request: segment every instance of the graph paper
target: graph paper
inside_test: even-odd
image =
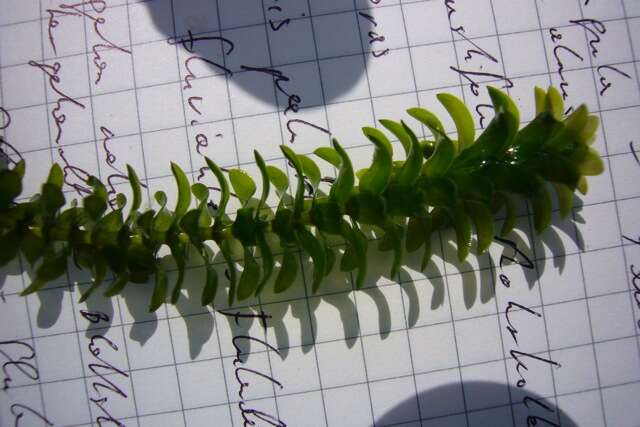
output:
[[[199,306],[205,267],[190,263],[181,300],[148,314],[150,286],[130,284],[120,296],[109,300],[97,294],[84,303],[77,302],[91,279],[70,265],[68,274],[37,294],[23,298],[17,294],[30,284],[29,266],[22,258],[4,267],[0,279],[0,360],[5,388],[0,394],[0,426],[231,426],[254,425],[321,426],[506,426],[519,425],[639,426],[640,360],[638,276],[640,260],[640,140],[640,3],[636,0],[195,0],[111,1],[3,0],[0,5],[0,127],[9,159],[26,159],[24,199],[37,192],[53,161],[65,166],[68,197],[73,197],[89,173],[111,184],[110,190],[128,193],[128,183],[120,176],[128,163],[139,173],[148,205],[157,189],[168,192],[170,206],[177,196],[169,162],[180,164],[194,183],[211,181],[204,155],[226,168],[241,167],[259,180],[252,150],[258,149],[268,163],[294,174],[278,148],[282,143],[305,155],[338,137],[359,169],[368,165],[373,149],[359,129],[383,118],[402,119],[420,128],[404,111],[418,105],[436,112],[454,136],[455,128],[435,94],[449,92],[465,100],[480,131],[492,117],[486,86],[506,89],[521,109],[523,126],[534,117],[534,86],[562,88],[567,108],[586,103],[602,122],[594,145],[605,161],[605,173],[589,180],[589,193],[578,201],[567,221],[554,212],[552,229],[540,235],[533,233],[529,208],[522,204],[516,230],[483,255],[457,262],[451,229],[434,239],[434,256],[425,272],[419,270],[420,255],[410,254],[397,280],[389,280],[390,256],[370,245],[370,270],[363,290],[354,291],[354,277],[334,270],[315,295],[309,285],[310,263],[299,254],[303,275],[290,290],[279,295],[268,289],[260,298],[229,307],[221,290],[212,308]],[[224,279],[223,261],[216,257],[219,276]],[[324,176],[336,176],[333,169],[322,169]],[[177,272],[169,265],[170,282]]]

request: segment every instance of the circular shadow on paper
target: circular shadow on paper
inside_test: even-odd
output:
[[[471,381],[469,382],[455,382],[433,388],[400,403],[375,420],[374,427],[401,426],[456,427],[463,426],[476,427],[553,426],[574,427],[579,426],[565,412],[555,406],[551,400],[543,398],[525,388],[514,387],[510,385],[490,382]],[[465,406],[470,409],[465,413]]]
[[[372,57],[372,51],[379,55],[384,52],[384,41],[381,29],[373,30],[378,24],[371,15],[369,0],[341,1],[314,0],[295,2],[264,2],[256,0],[188,0],[184,1],[153,0],[134,7],[147,7],[149,17],[170,45],[179,46],[177,53],[184,98],[215,96],[218,108],[227,108],[223,98],[228,97],[235,116],[273,111],[273,106],[295,112],[299,108],[317,106],[332,102],[351,89],[365,77],[366,61]],[[227,95],[224,79],[226,75],[229,83]],[[144,14],[136,14],[134,19],[145,19]],[[260,100],[263,106],[255,105],[255,98]],[[370,43],[377,36],[379,41]],[[215,94],[210,90],[216,86]]]

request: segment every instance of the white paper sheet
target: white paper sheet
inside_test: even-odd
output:
[[[365,167],[373,150],[359,129],[382,118],[403,119],[418,127],[404,110],[418,105],[435,111],[452,133],[456,128],[434,95],[446,91],[462,97],[474,113],[478,129],[490,120],[486,85],[505,87],[521,109],[523,124],[534,116],[533,87],[553,85],[565,91],[567,107],[585,103],[600,116],[601,125],[595,145],[605,160],[605,174],[589,180],[590,190],[566,221],[554,214],[554,228],[537,237],[524,206],[516,232],[508,237],[518,246],[517,265],[503,259],[517,254],[509,243],[493,243],[488,254],[457,263],[451,230],[434,239],[434,257],[424,274],[419,269],[421,254],[409,254],[399,281],[389,280],[390,254],[372,253],[366,289],[354,292],[352,277],[335,271],[315,296],[304,279],[310,276],[308,261],[299,283],[282,295],[267,291],[259,299],[228,308],[220,290],[213,309],[199,307],[204,271],[195,260],[189,266],[183,299],[152,314],[146,312],[151,286],[129,284],[122,296],[110,300],[97,295],[80,305],[79,297],[91,278],[74,270],[41,293],[24,298],[17,294],[30,283],[25,259],[5,267],[1,275],[0,360],[5,388],[0,394],[0,425],[7,426],[221,426],[260,425],[317,426],[501,426],[522,425],[637,426],[640,389],[639,291],[640,221],[639,103],[640,3],[636,0],[305,0],[194,0],[112,1],[5,0],[0,3],[0,98],[3,151],[26,160],[25,197],[38,191],[53,161],[66,166],[68,196],[73,196],[87,173],[113,183],[114,191],[128,192],[124,165],[132,164],[146,186],[145,199],[150,203],[156,190],[168,191],[171,206],[176,194],[168,162],[179,163],[193,181],[212,182],[209,173],[201,174],[205,155],[226,167],[241,167],[258,179],[253,150],[294,177],[277,146],[285,143],[301,154],[329,144],[331,134],[347,147],[356,168]],[[224,282],[224,263],[216,259]]]

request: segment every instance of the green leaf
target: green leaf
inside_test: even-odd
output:
[[[547,93],[545,105],[545,109],[553,115],[556,120],[561,120],[564,114],[564,102],[562,97],[559,91],[554,87],[550,86]]]
[[[98,258],[95,265],[94,272],[92,280],[92,284],[81,296],[78,303],[82,303],[88,299],[98,288],[102,283],[106,274],[106,263]]]
[[[403,147],[406,155],[409,156],[411,151],[412,139],[410,135],[407,131],[408,127],[403,123],[396,122],[391,120],[382,119],[378,122],[393,134],[399,140]]]
[[[423,225],[419,218],[415,217],[410,217],[408,221],[407,228],[405,246],[408,253],[413,252],[417,250],[421,247],[424,242],[423,231]]]
[[[394,256],[392,266],[390,273],[390,278],[393,279],[397,277],[399,273],[399,269],[402,263],[403,251],[402,239],[403,229],[392,221],[389,219],[384,228],[385,232],[383,239],[389,241],[394,252]]]
[[[477,235],[477,253],[480,254],[484,253],[489,247],[493,239],[494,231],[494,220],[492,212],[484,203],[472,201],[467,201],[465,204],[466,211],[473,221]]]
[[[270,188],[270,183],[269,176],[266,165],[262,157],[257,150],[254,150],[254,156],[260,172],[262,179],[262,191],[260,199],[258,204],[256,208],[256,216],[258,216],[261,210],[265,204],[269,194]]]
[[[346,201],[350,195],[354,185],[354,176],[352,164],[346,152],[340,145],[336,139],[331,140],[335,148],[341,159],[340,167],[338,175],[330,190],[330,198],[342,206]]]
[[[555,190],[557,197],[560,213],[561,218],[567,218],[571,214],[573,205],[573,191],[567,186],[562,184],[556,183],[552,183]]]
[[[179,244],[171,244],[170,247],[171,253],[176,263],[178,275],[173,290],[171,298],[171,303],[175,305],[178,301],[181,295],[181,291],[184,279],[185,270],[186,266],[186,249],[185,245]]]
[[[359,229],[351,227],[347,222],[343,220],[342,231],[342,235],[352,248],[352,254],[350,254],[357,266],[358,271],[356,278],[356,290],[363,287],[367,272],[367,256],[368,242],[366,238]],[[343,262],[347,254],[347,250],[343,256]]]
[[[429,214],[424,215],[426,216],[420,217],[422,225],[425,244],[425,248],[421,265],[421,271],[425,270],[431,258],[432,254],[431,234],[433,229],[431,215]]]
[[[502,115],[506,125],[506,140],[502,142],[504,146],[508,145],[517,132],[520,124],[520,116],[518,108],[510,97],[504,92],[494,87],[489,86],[488,90],[496,115]]]
[[[153,292],[149,306],[148,311],[150,312],[154,312],[165,302],[167,293],[168,283],[167,277],[165,271],[160,266],[156,266],[155,279],[155,283]]]
[[[347,243],[347,245],[341,259],[340,267],[340,271],[347,272],[355,270],[358,266],[358,262],[356,252],[356,250],[353,245]]]
[[[284,193],[287,189],[289,185],[289,181],[287,175],[281,170],[275,166],[267,165],[266,168],[270,182],[273,184],[280,193]]]
[[[448,171],[453,162],[455,154],[455,148],[451,140],[444,138],[437,144],[434,152],[430,158],[426,162],[422,170],[423,174],[430,178],[434,178],[442,176]]]
[[[287,159],[293,166],[296,172],[298,178],[297,179],[296,193],[295,197],[294,204],[293,214],[295,218],[299,218],[302,213],[303,209],[304,199],[304,174],[301,163],[297,155],[288,147],[284,145],[280,145],[281,150]]]
[[[329,275],[332,270],[336,260],[336,256],[334,251],[332,249],[327,243],[325,240],[324,244],[325,254],[325,276]]]
[[[535,102],[536,110],[535,114],[537,116],[545,111],[546,99],[546,92],[541,88],[536,86],[534,90]]]
[[[257,288],[260,277],[260,268],[253,255],[249,249],[245,247],[244,252],[244,269],[239,280],[237,295],[239,302],[246,299],[253,295]]]
[[[316,293],[325,274],[326,264],[326,255],[324,247],[316,237],[304,227],[297,231],[297,236],[303,249],[311,256],[313,263],[313,275],[312,292]]]
[[[282,257],[282,264],[274,285],[274,293],[282,293],[289,289],[294,282],[297,275],[298,267],[298,258],[293,251],[289,247],[285,247]]]
[[[392,148],[390,142],[382,132],[374,128],[368,127],[364,127],[363,132],[371,142],[375,145],[375,149],[372,163],[365,174],[360,179],[360,187],[361,191],[378,195],[382,193],[386,187],[391,176],[392,168]]]
[[[201,305],[206,306],[214,301],[218,286],[218,276],[216,271],[214,267],[210,262],[207,255],[203,253],[203,257],[205,261],[206,280],[201,299]]]
[[[32,284],[21,292],[21,296],[25,296],[35,292],[44,287],[47,283],[56,279],[64,274],[67,268],[67,249],[62,249],[57,251],[51,251],[45,254],[41,263],[36,270],[35,279]]]
[[[62,188],[64,181],[64,175],[62,169],[59,164],[55,163],[51,166],[47,179],[47,183],[54,185],[59,188]]]
[[[226,206],[228,202],[230,196],[229,187],[226,179],[220,168],[210,159],[207,157],[204,158],[209,168],[213,173],[217,179],[220,186],[221,197],[219,202],[217,211],[215,216],[218,221],[222,219],[225,213]]]
[[[580,173],[585,176],[595,176],[603,173],[604,169],[604,163],[601,158],[599,154],[593,148],[589,147],[581,154],[579,165]]]
[[[537,233],[541,233],[550,226],[552,214],[552,205],[550,196],[544,184],[541,187],[541,193],[535,197],[531,199],[533,209],[535,229]]]
[[[397,174],[396,180],[400,186],[404,185],[408,186],[413,185],[419,176],[421,171],[423,157],[422,154],[422,149],[420,144],[415,135],[407,125],[402,121],[402,125],[405,132],[409,137],[409,148],[407,153],[407,157]]]
[[[320,170],[317,165],[313,160],[308,157],[304,155],[298,155],[304,174],[309,179],[314,190],[317,190],[321,179],[321,174]]]
[[[46,243],[42,237],[35,235],[31,230],[26,230],[20,241],[19,247],[22,252],[29,263],[31,265],[44,254]],[[15,253],[7,262],[14,258],[15,258],[18,247],[16,243],[19,239],[12,233],[7,234],[7,235],[0,237],[0,251],[7,251]],[[0,265],[3,265],[4,256],[0,255]]]
[[[362,224],[383,226],[386,219],[386,209],[384,197],[370,193],[358,193],[351,196],[347,201],[345,209],[347,214]]]
[[[256,237],[258,247],[260,251],[260,255],[262,259],[262,276],[259,284],[256,289],[255,295],[259,296],[272,274],[274,265],[275,263],[272,252],[265,238],[263,233],[259,233]]]
[[[154,198],[159,205],[161,210],[166,206],[167,202],[167,197],[165,192],[161,190],[154,192]]]
[[[230,286],[229,284],[228,305],[232,306],[235,298],[236,288],[237,274],[235,266],[229,245],[229,240],[223,240],[220,246],[220,250],[227,265],[227,273],[228,271]]]
[[[471,244],[471,224],[469,216],[460,208],[455,208],[451,214],[451,220],[455,230],[457,245],[457,252],[459,261],[464,261],[468,256]]]
[[[177,184],[178,192],[178,196],[174,214],[175,218],[179,219],[185,214],[189,207],[191,200],[191,194],[189,181],[184,172],[175,162],[171,162],[171,170]]]
[[[45,211],[50,215],[55,214],[65,203],[64,195],[60,187],[54,184],[48,182],[43,184],[41,190],[41,195],[40,200]],[[106,208],[106,203],[94,196],[87,196],[91,198],[88,205],[93,206],[92,203],[95,202],[95,210],[88,210],[89,215],[95,220],[95,219],[99,218]]]
[[[105,291],[104,296],[109,298],[120,294],[125,287],[129,280],[128,274],[124,273],[121,275],[117,276],[115,280],[114,280],[109,288]]]
[[[19,196],[22,191],[22,183],[19,174],[12,170],[5,169],[0,171],[0,209],[8,208],[15,198]]]
[[[256,186],[253,180],[245,171],[238,169],[231,169],[228,173],[230,181],[235,193],[239,199],[242,205],[245,206],[256,190]]]
[[[26,164],[24,160],[24,158],[16,163],[12,170],[21,178],[19,179],[23,179],[26,171]]]
[[[445,136],[444,128],[442,124],[435,114],[425,109],[421,108],[412,108],[406,111],[410,116],[416,119],[429,128],[437,142]]]
[[[449,179],[443,178],[430,180],[425,183],[422,188],[424,195],[424,200],[427,205],[437,207],[451,207],[455,205],[457,198],[457,189],[455,183]]]
[[[200,203],[205,203],[208,201],[209,195],[209,189],[204,184],[198,183],[194,183],[196,184],[191,185],[191,191],[192,193]]]
[[[342,217],[343,215],[339,206],[336,202],[324,198],[322,199],[316,199],[313,204],[310,211],[310,217],[313,224],[322,232],[330,234],[339,234],[340,232]]]
[[[436,96],[451,116],[456,126],[458,136],[459,150],[461,151],[473,144],[475,140],[475,129],[473,120],[471,114],[463,102],[458,98],[453,95],[445,93],[441,93]]]
[[[257,224],[254,213],[254,208],[249,207],[238,209],[235,221],[232,225],[231,230],[234,236],[240,240],[244,246],[252,246],[256,244],[256,235],[258,222]]]
[[[166,233],[170,228],[174,220],[173,216],[170,213],[167,209],[163,209],[158,212],[154,218],[153,223],[153,230],[157,233]]]
[[[139,179],[134,169],[127,163],[127,173],[133,196],[133,200],[131,205],[129,217],[131,217],[131,213],[137,211],[141,205],[142,200],[141,187]]]
[[[315,155],[326,161],[331,164],[336,168],[340,168],[342,161],[340,154],[333,148],[329,147],[318,147],[314,152]]]

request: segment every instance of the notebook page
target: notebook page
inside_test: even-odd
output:
[[[111,1],[7,0],[0,3],[0,132],[5,162],[26,161],[24,199],[37,192],[54,161],[65,168],[65,190],[70,199],[87,190],[86,178],[93,174],[107,184],[112,200],[119,191],[131,197],[125,166],[132,165],[143,183],[144,203],[157,207],[153,194],[162,189],[173,207],[177,196],[169,162],[178,164],[193,182],[215,185],[204,156],[227,168],[241,167],[260,183],[253,150],[296,180],[279,147],[282,143],[305,155],[338,137],[357,169],[368,167],[373,149],[359,129],[384,118],[401,119],[430,137],[405,111],[418,105],[436,113],[453,136],[456,128],[435,95],[444,91],[462,98],[471,110],[479,134],[492,117],[487,85],[504,88],[520,107],[523,126],[535,116],[533,86],[560,88],[568,108],[585,103],[602,121],[594,146],[605,160],[605,173],[589,180],[589,193],[579,199],[567,221],[554,212],[552,229],[536,236],[528,206],[521,205],[516,230],[483,254],[458,263],[452,229],[434,235],[432,262],[421,272],[421,251],[407,254],[398,279],[390,279],[391,255],[370,244],[368,273],[363,290],[354,291],[355,277],[335,269],[315,295],[311,290],[312,265],[297,253],[300,274],[290,290],[276,295],[270,282],[261,297],[227,306],[226,286],[221,285],[212,308],[199,306],[205,272],[201,261],[190,257],[180,301],[148,313],[152,285],[129,284],[120,296],[109,299],[96,292],[87,302],[78,303],[92,278],[70,263],[68,273],[34,296],[18,296],[31,282],[32,269],[24,257],[3,267],[0,276],[0,360],[4,385],[0,400],[0,425],[39,426],[257,426],[519,426],[524,425],[639,426],[636,401],[640,391],[639,287],[640,239],[639,83],[640,3],[633,0],[351,0],[193,0]],[[224,258],[213,257],[222,284],[226,284]],[[165,260],[170,285],[176,281],[176,265]],[[335,177],[335,170],[319,163],[323,177]],[[404,151],[398,141],[392,141],[396,154]],[[227,211],[240,207],[233,198]]]

